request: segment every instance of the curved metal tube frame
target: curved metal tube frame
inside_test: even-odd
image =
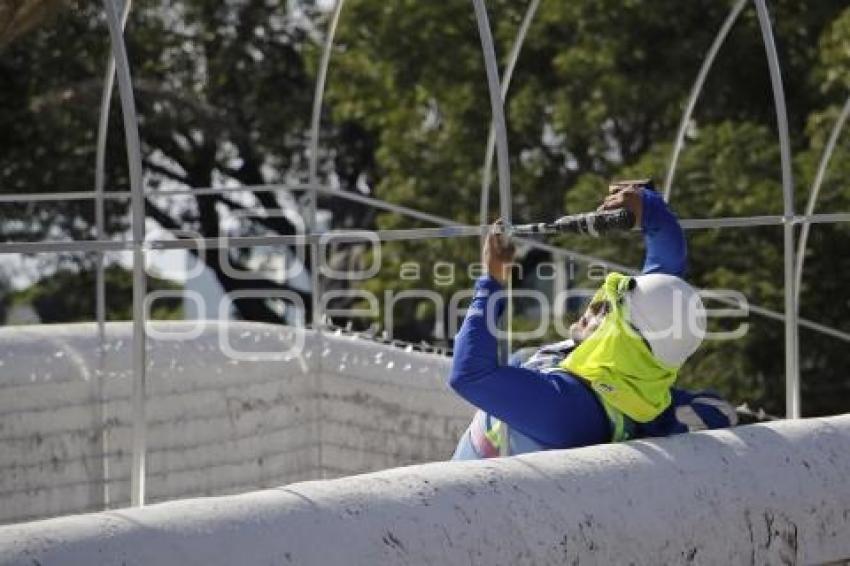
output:
[[[671,155],[663,188],[663,194],[665,201],[669,201],[672,188],[672,184],[681,151],[683,147],[686,131],[697,102],[701,94],[706,79],[720,49],[725,42],[731,29],[749,0],[738,0],[722,25],[707,53],[690,93],[686,108],[680,122],[673,150]]]
[[[105,189],[105,158],[108,133],[109,117],[115,78],[115,58],[111,51],[108,57],[101,100],[96,146],[95,181],[95,191],[96,195],[95,208],[96,233],[98,239],[103,237],[105,230],[105,214],[103,193]],[[96,316],[100,341],[104,340],[105,304],[105,285],[104,258],[103,254],[99,254],[97,260],[96,287]],[[121,29],[125,29],[132,4],[132,0],[125,0],[121,16]]]
[[[99,122],[95,176],[96,222],[99,239],[103,234],[105,222],[103,200],[113,197],[104,191],[105,152],[110,101],[116,76],[119,89],[130,179],[133,267],[133,337],[132,358],[133,380],[133,457],[131,473],[131,504],[143,506],[145,497],[145,338],[144,300],[146,291],[144,264],[145,211],[140,138],[129,64],[123,31],[130,8],[130,0],[126,0],[120,16],[112,0],[104,0],[111,43],[111,56],[108,62]],[[786,409],[789,417],[800,417],[798,354],[798,324],[846,340],[849,334],[808,320],[798,320],[799,282],[802,276],[809,225],[829,161],[834,151],[839,134],[850,115],[850,98],[846,103],[828,141],[811,192],[805,216],[795,217],[790,145],[783,85],[777,51],[765,0],[755,0],[770,73],[782,160],[785,296],[785,315],[752,305],[752,312],[785,322],[786,380]],[[485,171],[489,177],[494,146],[497,151],[501,214],[509,225],[511,220],[510,171],[504,108],[504,99],[518,54],[540,0],[532,0],[512,51],[504,82],[500,87],[494,46],[483,0],[473,0],[482,45],[493,117]],[[313,102],[310,163],[311,221],[315,225],[315,194],[335,192],[318,186],[317,171],[320,114],[331,48],[343,1],[339,0],[329,29]],[[734,8],[714,42],[695,84],[679,132],[665,187],[668,198],[686,125],[716,54],[743,7],[742,0]],[[101,253],[111,249],[126,249],[122,242],[78,242],[68,243],[67,249],[75,251],[88,249]],[[595,258],[529,240],[529,243],[558,255],[590,260]],[[98,273],[98,320],[102,337],[104,312],[102,289],[102,271]],[[803,222],[803,226],[795,271],[793,226]],[[421,217],[441,223],[456,224],[421,212]],[[475,227],[448,233],[476,234]],[[408,235],[399,234],[386,234],[387,239],[398,239]],[[631,271],[611,262],[604,262],[612,268]],[[486,196],[482,193],[482,211],[486,216]],[[443,232],[431,231],[428,237],[441,237]],[[385,208],[402,210],[394,205],[383,203]],[[481,188],[489,190],[489,179]],[[342,194],[343,199],[356,196]]]
[[[312,107],[309,154],[309,185],[318,185],[318,159],[321,117],[326,82],[332,51],[333,44],[341,13],[345,0],[338,0],[335,7],[326,35],[318,73],[316,80]],[[319,262],[319,249],[318,242],[312,241],[309,246],[311,262],[310,274],[311,278],[312,322],[315,329],[323,324],[323,315],[319,298],[321,293],[321,282],[318,268]],[[317,193],[313,192],[307,195],[308,201],[307,228],[310,233],[315,232],[317,217]]]
[[[345,0],[338,0],[335,7],[326,35],[321,59],[316,81],[312,105],[309,154],[309,184],[318,184],[318,158],[321,118],[326,81],[331,57],[333,44],[341,13]],[[313,205],[313,214],[315,214],[315,199],[312,199]]]
[[[133,439],[131,481],[131,505],[143,506],[145,497],[145,459],[146,453],[145,390],[146,386],[145,317],[144,301],[146,292],[146,283],[144,267],[145,205],[142,181],[142,165],[138,123],[129,64],[120,17],[112,0],[104,0],[110,37],[111,50],[115,61],[126,143],[130,182],[133,255],[133,329],[132,352],[133,384],[132,400],[133,414]]]
[[[501,217],[507,226],[512,225],[511,210],[510,169],[506,124],[494,44],[484,0],[473,0],[473,4],[481,43],[487,79],[492,115],[492,122],[495,132],[499,178]],[[506,364],[510,355],[511,340],[512,298],[510,279],[508,281],[506,307],[503,317],[506,328],[506,335],[501,353],[502,363]],[[503,423],[500,429],[500,453],[506,456],[509,452],[509,437],[507,424]]]
[[[99,233],[103,228],[104,171],[106,128],[113,77],[117,76],[126,144],[130,178],[133,266],[133,346],[132,350],[133,382],[133,459],[131,475],[131,503],[143,506],[145,497],[145,322],[144,304],[145,290],[144,254],[145,218],[141,152],[137,117],[123,29],[130,6],[128,0],[120,17],[112,0],[104,0],[111,43],[111,54],[101,107],[96,170],[97,220]],[[797,288],[794,275],[793,227],[795,223],[790,145],[783,85],[776,46],[765,0],[755,0],[770,72],[781,152],[784,216],[785,316],[759,308],[752,311],[774,318],[784,319],[785,325],[787,413],[789,417],[798,417],[800,413],[797,345]],[[473,0],[486,69],[492,114],[492,129],[498,164],[501,214],[507,224],[511,223],[510,169],[503,97],[521,45],[539,1],[532,0],[512,54],[512,60],[505,84],[500,86],[494,45],[483,0]],[[320,114],[331,47],[343,1],[339,1],[329,30],[314,98],[311,128],[310,185],[316,188]],[[743,6],[740,1],[733,10],[715,42],[694,87],[686,116],[692,112],[711,62]],[[822,160],[805,216],[811,216],[829,159],[841,128],[850,113],[849,99]],[[669,189],[679,151],[675,151],[665,190]],[[572,252],[538,244],[561,256]],[[311,202],[311,220],[315,223],[315,193]],[[805,250],[805,238],[801,238],[801,250]],[[802,261],[799,261],[798,278],[802,271]],[[677,137],[678,150],[682,146]]]
[[[797,295],[794,274],[794,222],[793,181],[790,140],[789,136],[786,105],[779,61],[768,10],[764,0],[754,0],[768,64],[777,119],[777,125],[780,147],[783,194],[784,228],[783,248],[784,253],[785,301],[786,402],[786,417],[797,419],[800,415],[800,398],[798,353]],[[684,134],[708,72],[720,48],[744,6],[740,0],[733,8],[723,25],[708,53],[692,90],[687,107],[680,124],[664,187],[665,200],[669,200],[673,177],[684,139]]]
[[[506,224],[511,225],[511,212],[510,167],[506,124],[499,80],[499,74],[492,35],[484,0],[473,0],[484,60],[492,113],[492,124],[495,134],[500,195],[500,214]]]
[[[827,143],[824,149],[810,192],[810,196],[805,211],[805,216],[811,216],[814,211],[827,168],[836,147],[839,136],[850,114],[850,97],[848,97],[834,125]],[[810,223],[805,223],[802,227],[798,244],[795,273],[795,303],[799,313],[801,281],[804,267],[805,255],[810,228]]]
[[[110,50],[107,61],[100,107],[96,146],[95,171],[95,211],[96,239],[102,239],[105,235],[105,207],[104,202],[105,180],[105,160],[110,110],[115,78],[115,58]],[[98,381],[98,399],[102,399],[103,375],[103,347],[105,339],[106,300],[105,277],[105,252],[97,252],[95,291],[96,298],[95,309],[99,342],[101,346],[98,356],[99,376]],[[103,455],[101,465],[103,479],[102,493],[104,508],[109,508],[111,503],[109,489],[109,460],[107,456],[109,452],[108,431],[104,428],[100,433],[101,451]],[[121,29],[125,29],[133,0],[125,0],[121,16]],[[102,403],[99,406],[101,424],[106,420],[106,405]]]
[[[541,0],[531,0],[519,28],[506,65],[501,87],[501,100],[504,105],[515,68],[529,29],[539,6]],[[480,210],[480,225],[488,224],[489,195],[492,178],[492,165],[495,149],[495,127],[492,122],[489,130],[482,175]]]
[[[315,85],[311,117],[308,182],[310,186],[318,186],[318,168],[321,115],[328,71],[336,32],[345,0],[337,0],[327,31]],[[324,315],[321,309],[321,280],[319,271],[320,255],[319,241],[312,236],[309,241],[312,318],[312,328],[320,328],[324,323]],[[307,231],[311,234],[316,233],[318,191],[308,192]],[[323,470],[323,450],[320,444],[317,454],[319,469]],[[317,420],[316,425],[319,437],[321,437],[322,425],[321,420]],[[318,349],[322,349],[322,334],[318,333]],[[320,384],[322,379],[321,370],[316,378]],[[321,356],[315,357],[321,364]],[[321,405],[321,398],[316,401]]]
[[[790,140],[784,91],[778,54],[768,11],[765,0],[755,0],[758,18],[767,56],[777,120],[777,125],[780,147],[783,194],[784,224],[784,288],[786,376],[786,418],[799,418],[801,413],[800,406],[800,392],[798,362],[798,334],[797,313],[794,284],[794,192]]]

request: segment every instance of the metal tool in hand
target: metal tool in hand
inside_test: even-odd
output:
[[[622,230],[629,230],[635,226],[635,215],[626,208],[611,210],[577,214],[565,216],[551,223],[536,223],[511,226],[508,230],[511,235],[522,236],[540,234],[551,234],[566,233],[585,234],[595,237],[608,232]]]

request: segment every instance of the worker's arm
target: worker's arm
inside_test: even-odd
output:
[[[493,326],[504,308],[505,296],[495,296],[503,287],[494,277],[488,275],[481,278],[476,283],[475,294],[462,326],[455,339],[453,361],[449,384],[461,396],[472,404],[506,423],[517,430],[548,447],[557,448],[575,447],[605,442],[610,438],[610,427],[602,407],[589,389],[573,377],[559,372],[545,373],[517,367],[501,366],[498,361],[497,344]],[[488,308],[492,308],[493,312],[488,325]],[[494,300],[499,302],[490,306]]]
[[[626,207],[634,214],[643,232],[646,251],[642,273],[661,273],[684,277],[687,265],[687,248],[683,231],[677,219],[659,193],[652,189],[634,185],[622,185],[614,184],[609,187],[610,194],[599,208],[604,211]]]
[[[642,269],[642,273],[660,273],[684,277],[687,266],[687,248],[684,233],[676,217],[658,192],[648,189],[642,189],[641,196],[643,211],[641,224],[646,248],[644,264]]]

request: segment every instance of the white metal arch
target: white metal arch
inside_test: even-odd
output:
[[[95,190],[96,194],[95,207],[96,233],[98,239],[105,236],[105,214],[103,193],[105,189],[105,159],[108,134],[109,117],[116,70],[115,58],[111,50],[107,62],[101,99],[96,145],[95,172]],[[105,292],[104,255],[98,253],[96,281],[96,316],[100,341],[104,340],[105,302]],[[125,0],[121,16],[121,29],[125,28],[132,5],[132,0]]]
[[[797,419],[800,415],[800,395],[798,361],[798,335],[797,312],[794,271],[794,194],[790,139],[784,91],[779,60],[768,9],[765,0],[754,0],[767,59],[775,108],[780,149],[783,198],[783,223],[785,339],[786,407],[786,416]],[[708,73],[719,50],[742,10],[746,0],[740,0],[733,7],[708,52],[691,92],[685,112],[680,123],[664,186],[665,199],[669,199],[678,158],[684,141],[684,134]]]
[[[133,332],[132,355],[133,381],[132,404],[134,421],[131,478],[131,505],[143,506],[145,497],[145,447],[146,443],[145,392],[146,383],[145,320],[144,302],[146,293],[146,282],[144,269],[145,205],[142,181],[142,164],[137,115],[129,65],[121,20],[113,0],[104,0],[110,37],[111,50],[115,61],[126,143],[130,182],[133,255]]]
[[[310,135],[308,185],[313,186],[318,186],[318,159],[321,117],[326,83],[332,52],[335,37],[345,0],[337,0],[326,34],[319,69],[316,80],[312,108]],[[310,272],[312,292],[311,296],[312,304],[312,325],[317,328],[323,324],[323,314],[321,310],[320,292],[321,284],[318,266],[319,262],[319,244],[314,238],[310,243],[311,268]],[[305,195],[308,200],[307,226],[308,232],[312,233],[316,231],[318,193],[310,191]]]
[[[508,129],[505,120],[505,105],[502,96],[502,87],[499,83],[499,65],[496,60],[496,50],[484,0],[472,0],[472,4],[475,9],[475,20],[478,25],[478,34],[481,40],[481,51],[484,57],[484,68],[487,74],[487,89],[490,94],[490,108],[493,115],[491,123],[496,136],[496,161],[499,172],[499,204],[502,220],[509,228],[512,224],[511,211],[512,206],[511,191],[511,174],[510,155],[508,151]],[[502,363],[507,364],[511,349],[511,320],[513,316],[513,302],[510,277],[508,278],[505,310],[503,317],[506,333],[501,352]],[[503,423],[498,432],[501,439],[499,451],[504,457],[510,453],[507,423]]]
[[[492,115],[492,123],[495,134],[500,202],[500,213],[503,220],[509,227],[512,223],[511,208],[510,167],[506,123],[497,63],[492,35],[484,0],[473,0],[475,12],[485,65]]]
[[[769,13],[765,0],[755,0],[759,23],[766,52],[775,107],[780,148],[784,214],[783,235],[784,269],[785,350],[786,374],[786,418],[800,418],[800,390],[798,364],[798,335],[797,312],[794,287],[794,192],[791,149],[786,105],[780,65]]]
[[[540,3],[540,0],[531,0],[519,28],[506,64],[502,80],[500,96],[504,105],[516,65],[523,45]],[[488,224],[489,196],[492,172],[492,165],[495,147],[495,124],[491,123],[489,130],[482,175],[480,210],[480,225]]]
[[[848,97],[833,127],[825,147],[812,185],[810,190],[810,194],[805,211],[805,216],[811,216],[814,211],[826,173],[828,165],[835,150],[839,136],[850,115],[850,97]],[[796,307],[799,311],[800,291],[805,259],[805,255],[810,228],[810,224],[806,223],[802,225],[797,251],[794,288]]]
[[[719,51],[737,19],[749,0],[738,0],[722,25],[707,53],[690,93],[686,108],[680,121],[674,146],[669,162],[663,188],[663,194],[665,201],[669,201],[671,195],[672,185],[680,154],[684,144],[685,135],[697,102],[701,94],[706,79]]]
[[[311,115],[308,174],[308,186],[319,187],[318,166],[321,116],[329,67],[335,38],[345,0],[337,0],[326,34],[319,68],[316,80]],[[321,309],[322,302],[320,299],[322,283],[319,272],[320,254],[319,242],[314,236],[309,239],[311,292],[312,316],[312,326],[319,329],[324,323],[324,315]],[[306,225],[308,233],[315,234],[317,225],[317,204],[319,192],[309,190],[305,196],[308,200],[307,220]],[[318,446],[319,469],[323,469],[323,448]],[[320,351],[322,347],[322,335],[319,331],[317,344]],[[316,425],[321,435],[323,424],[319,420]],[[321,370],[316,378],[320,385],[322,380]],[[321,406],[322,401],[320,397],[316,402]],[[317,356],[316,360],[321,360],[321,356]]]
[[[116,73],[114,56],[111,49],[107,61],[101,100],[96,143],[95,172],[95,213],[96,239],[105,238],[105,164],[110,110]],[[98,378],[99,388],[103,383],[103,348],[105,339],[106,300],[105,277],[105,252],[98,252],[96,256],[95,301],[95,315],[99,342],[101,346],[98,359],[100,373]],[[110,503],[109,484],[107,480],[109,476],[108,458],[104,456],[102,464],[104,481],[103,490],[103,503],[108,507]],[[121,16],[121,29],[125,28],[132,5],[132,0],[125,0]],[[104,431],[100,432],[102,453],[108,454],[108,432]],[[105,407],[101,407],[101,422],[105,419]]]
[[[484,0],[473,0],[473,4],[482,48],[491,108],[492,118],[491,124],[495,133],[500,199],[501,218],[509,228],[512,224],[512,207],[510,169],[507,131],[501,85],[492,34]],[[503,316],[506,326],[505,340],[501,352],[502,363],[507,363],[510,354],[511,344],[512,295],[510,277],[507,282],[506,309]],[[508,455],[510,450],[509,444],[508,425],[503,423],[499,430],[501,439],[499,452],[503,455]]]

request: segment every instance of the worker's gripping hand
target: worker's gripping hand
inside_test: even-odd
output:
[[[486,268],[488,274],[504,285],[510,276],[513,261],[515,252],[515,248],[508,235],[504,234],[502,229],[503,223],[500,218],[494,225],[486,237],[482,252],[482,262]]]
[[[642,215],[643,211],[642,192],[645,190],[642,185],[630,183],[614,183],[609,186],[609,194],[598,208],[598,211],[625,208],[632,212],[636,220],[635,225],[642,226]]]

